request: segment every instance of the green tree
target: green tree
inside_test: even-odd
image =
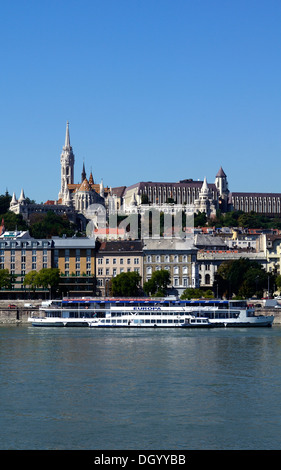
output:
[[[281,288],[281,275],[279,275],[275,278],[275,282],[277,287],[280,292]]]
[[[223,262],[219,267],[216,274],[216,280],[218,284],[220,294],[230,297],[234,294],[237,296],[245,298],[250,297],[254,295],[261,296],[264,289],[266,289],[268,285],[268,277],[270,277],[270,282],[272,286],[273,276],[267,273],[260,264],[247,258],[241,258],[238,260]]]
[[[244,213],[241,211],[231,211],[233,212],[228,212],[224,214],[221,221],[222,221],[222,226],[233,227],[235,227],[240,226],[239,219],[239,217]]]
[[[249,212],[251,213],[244,213],[239,216],[238,220],[238,224],[240,227],[249,228],[267,228],[267,225],[269,221],[269,219],[265,216],[261,214],[257,214],[253,212]]]
[[[38,275],[37,271],[33,270],[32,270],[25,275],[24,282],[23,281],[24,286],[28,286],[31,290],[35,291],[38,286]]]
[[[196,214],[194,214],[194,227],[202,227],[206,225],[207,221],[207,217],[205,212],[201,213],[200,211]]]
[[[167,288],[170,283],[170,272],[166,270],[159,270],[152,273],[151,279],[144,283],[144,290],[147,295],[153,295],[158,297],[162,297],[166,295]]]
[[[31,271],[25,275],[24,284],[25,286],[29,286],[33,291],[38,287],[42,287],[50,290],[51,297],[58,285],[60,278],[60,273],[59,269],[55,268],[42,268],[39,272]]]
[[[14,231],[15,229],[20,230],[24,230],[22,231],[28,230],[28,226],[26,222],[24,220],[21,214],[16,214],[12,212],[9,211],[2,215],[1,216],[1,220],[3,217],[4,221],[5,230],[10,231]]]
[[[51,291],[57,287],[59,283],[60,277],[60,272],[58,268],[42,268],[38,273],[38,285],[42,286],[44,288],[49,288],[52,290]]]
[[[12,198],[8,192],[6,192],[5,195],[0,195],[0,214],[2,215],[9,211],[10,202]]]
[[[139,292],[139,288],[141,277],[138,272],[125,272],[121,273],[115,277],[112,278],[110,282],[110,289],[111,295],[116,296],[136,296]]]
[[[15,275],[11,274],[10,274],[8,269],[1,269],[0,272],[0,288],[3,289],[1,288],[11,289],[12,287],[12,285],[15,281]]]
[[[270,229],[272,228],[281,229],[281,221],[280,217],[274,216],[271,217],[263,214],[252,212],[246,213],[242,211],[233,211],[222,214],[220,210],[218,210],[215,218],[209,219],[208,222],[209,226],[222,227],[238,227],[254,229]]]
[[[76,226],[70,222],[66,216],[60,216],[51,211],[48,211],[47,214],[35,214],[31,217],[30,228],[30,234],[35,238],[39,239],[46,238],[50,238],[53,236],[58,236],[60,237],[64,235],[69,236],[73,236],[76,230]]]
[[[205,291],[206,290],[195,288],[189,288],[185,289],[181,296],[182,301],[183,300],[198,299],[202,298],[206,299],[210,299],[214,298],[214,296],[212,290],[209,289]]]

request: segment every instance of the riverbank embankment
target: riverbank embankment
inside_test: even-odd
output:
[[[30,302],[28,307],[26,301],[0,301],[0,324],[23,324],[28,323],[28,319],[32,314],[36,314],[39,310],[39,306],[42,301]]]

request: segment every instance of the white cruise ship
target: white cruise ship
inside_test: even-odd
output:
[[[187,300],[144,298],[100,298],[88,297],[86,298],[64,298],[60,300],[50,301],[48,306],[41,307],[36,317],[32,315],[29,319],[33,326],[63,327],[128,328],[138,327],[149,328],[175,328],[180,327],[191,328],[196,327],[200,328],[223,327],[271,327],[274,320],[274,315],[256,315],[253,307],[249,307],[246,301],[210,300]]]

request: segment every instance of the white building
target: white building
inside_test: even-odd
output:
[[[197,250],[193,243],[193,238],[182,240],[174,238],[166,239],[158,239],[148,239],[144,241],[143,250],[143,282],[147,282],[155,271],[160,270],[166,270],[170,272],[171,286],[170,286],[179,296],[187,288],[195,288],[199,287],[199,275],[197,259]]]

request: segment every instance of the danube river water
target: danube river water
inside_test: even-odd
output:
[[[99,330],[83,328],[37,328],[26,326],[0,326],[0,450],[31,450],[115,450],[266,450],[281,449],[281,420],[280,401],[281,379],[281,327],[255,329],[171,330],[150,329]]]

